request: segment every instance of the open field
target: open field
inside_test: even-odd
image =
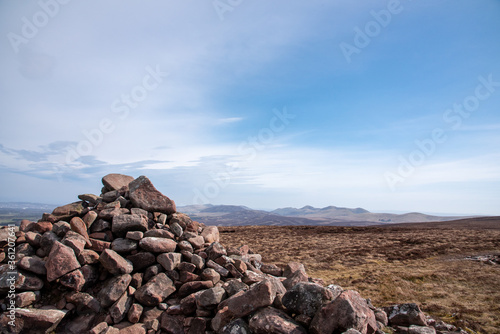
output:
[[[500,255],[500,217],[435,223],[407,224],[380,227],[290,226],[257,226],[221,227],[221,241],[224,245],[237,247],[247,243],[254,252],[263,254],[263,261],[283,265],[291,261],[303,262],[310,276],[321,278],[328,284],[335,284],[358,290],[366,298],[370,298],[375,306],[386,306],[394,303],[417,302],[425,312],[463,328],[468,328],[478,333],[500,333],[500,265],[492,265],[466,259],[467,256],[486,255]]]

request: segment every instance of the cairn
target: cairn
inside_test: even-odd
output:
[[[0,317],[1,333],[31,333],[152,334],[169,333],[173,334],[304,333],[327,334],[335,333],[362,334],[382,333],[390,325],[393,332],[414,334],[462,332],[456,328],[425,316],[415,304],[401,304],[382,309],[373,306],[357,292],[332,285],[325,287],[322,281],[308,276],[303,264],[292,262],[283,268],[262,262],[262,257],[245,245],[238,248],[225,248],[219,241],[219,232],[216,226],[205,226],[176,211],[175,202],[159,192],[146,176],[135,178],[119,174],[110,174],[103,177],[101,195],[86,194],[78,196],[80,201],[56,208],[37,222],[24,220],[15,232],[15,243],[10,238],[12,230],[0,229],[0,296],[3,308]],[[15,255],[8,252],[15,247]]]

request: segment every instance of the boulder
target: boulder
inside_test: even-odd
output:
[[[127,289],[133,277],[129,274],[123,274],[125,275],[116,276],[108,279],[100,289],[98,295],[97,293],[97,298],[103,307],[109,307],[120,298]]]
[[[134,179],[133,177],[121,174],[117,174],[113,173],[107,175],[102,178],[102,182],[106,189],[110,191],[114,190],[118,190],[124,187],[128,187],[129,185]]]
[[[280,333],[295,334],[305,334],[308,332],[296,322],[288,315],[284,312],[271,307],[267,307],[260,310],[251,317],[249,321],[249,326],[251,333],[256,334]]]
[[[333,299],[333,295],[331,291],[315,283],[304,282],[300,282],[287,291],[282,298],[283,305],[291,312],[297,314],[302,314],[313,318],[318,309],[325,303]]]
[[[67,311],[58,310],[54,309],[29,309],[21,308],[16,310],[16,319],[17,317],[16,323],[22,328],[18,328],[15,330],[19,330],[25,333],[35,334],[40,333],[49,333],[53,331],[58,325],[65,316]]]
[[[423,326],[427,325],[426,321],[425,316],[417,304],[413,303],[406,303],[383,308],[387,315],[389,326],[402,326],[407,327],[412,325]]]
[[[146,176],[141,176],[129,183],[130,199],[133,205],[133,206],[141,208],[147,211],[155,212],[159,212],[167,214],[172,214],[176,212],[176,207],[175,202],[157,190]]]
[[[80,264],[72,248],[68,247],[57,241],[53,245],[45,265],[47,272],[47,280],[50,282],[64,275],[73,270],[80,268]]]
[[[174,240],[166,238],[152,237],[145,237],[139,241],[139,247],[148,252],[159,253],[165,253],[174,252],[177,246],[177,244]]]
[[[166,298],[173,293],[176,289],[171,279],[164,273],[160,273],[152,278],[149,282],[137,289],[134,296],[136,300],[140,303],[145,306],[156,306],[160,304]]]
[[[246,291],[245,292],[241,291],[222,302],[219,306],[219,310],[212,321],[212,326],[217,332],[221,329],[233,319],[240,318],[246,316],[260,308],[272,305],[273,302],[276,295],[276,288],[270,280],[266,280],[256,284]]]
[[[133,266],[132,262],[124,258],[116,252],[110,249],[105,249],[101,254],[99,258],[100,263],[102,264],[104,268],[114,275],[118,275],[129,274],[133,271]]]
[[[312,321],[309,329],[311,333],[316,334],[338,332],[343,332],[349,329],[355,329],[364,334],[374,334],[377,330],[377,325],[374,313],[369,307],[365,299],[360,296],[358,292],[352,290],[345,291],[339,296],[319,309]]]
[[[145,232],[148,228],[148,224],[147,220],[144,216],[133,214],[119,214],[112,217],[112,232],[118,235],[125,235],[129,231],[138,231]]]

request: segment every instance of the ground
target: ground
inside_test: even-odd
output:
[[[356,289],[366,298],[370,298],[374,306],[386,306],[397,303],[416,302],[426,312],[445,321],[482,334],[500,333],[500,265],[465,259],[469,256],[486,255],[500,255],[500,218],[486,218],[482,219],[440,223],[406,224],[381,227],[246,226],[242,227],[221,227],[221,244],[237,247],[247,243],[254,252],[262,254],[264,262],[282,265],[292,261],[304,263],[310,277],[322,278],[327,284],[337,284],[346,289]]]

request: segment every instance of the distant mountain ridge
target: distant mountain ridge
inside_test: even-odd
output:
[[[317,208],[310,206],[305,206],[299,209],[290,207],[277,209],[272,211],[256,210],[251,209],[245,206],[227,205],[215,205],[208,204],[204,205],[192,205],[179,207],[178,210],[189,215],[194,219],[206,224],[215,225],[233,226],[244,225],[324,225],[347,226],[361,226],[404,223],[429,222],[438,222],[469,218],[471,216],[438,216],[430,215],[414,212],[402,214],[380,213],[373,213],[361,208],[350,208],[331,206],[321,208]]]
[[[195,220],[210,225],[230,226],[249,225],[321,225],[344,226],[363,226],[408,223],[433,222],[441,222],[475,217],[477,216],[440,216],[430,215],[414,212],[401,214],[383,213],[373,213],[362,208],[349,208],[333,206],[318,208],[309,205],[301,208],[286,207],[269,211],[252,209],[246,206],[238,205],[219,205],[206,204],[198,205],[179,206],[177,210],[189,215]],[[12,222],[17,222],[24,218],[34,220],[38,220],[44,212],[52,212],[56,205],[24,202],[0,202],[0,225]]]

